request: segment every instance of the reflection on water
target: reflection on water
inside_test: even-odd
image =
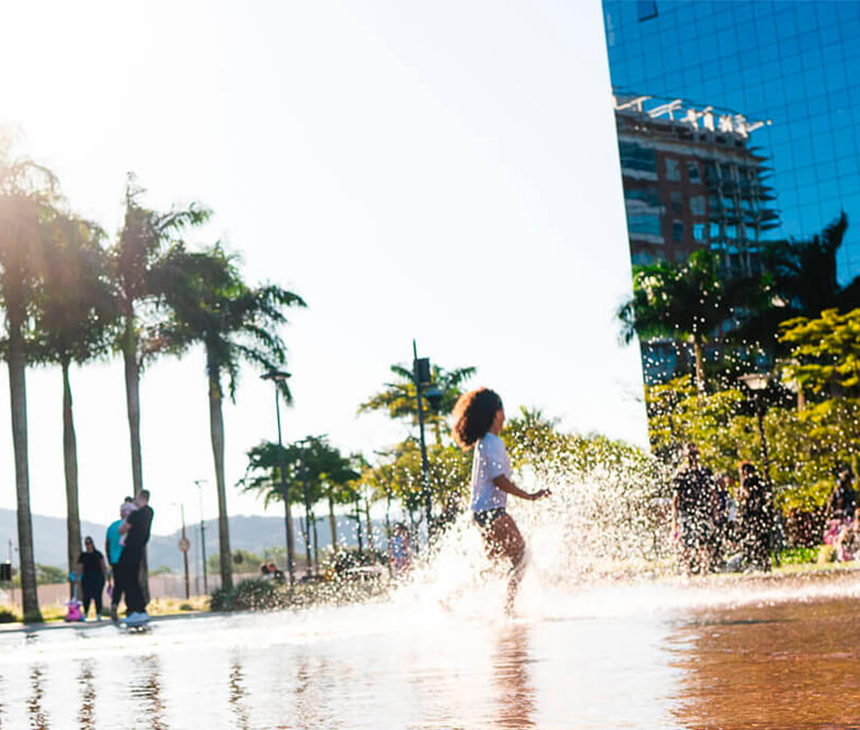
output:
[[[146,726],[154,730],[167,730],[168,726],[164,720],[164,704],[162,698],[160,659],[155,655],[141,656],[134,666],[134,674],[129,689],[129,695],[138,701],[138,706],[134,712],[134,716],[144,718],[147,722]]]
[[[631,584],[532,594],[534,608],[513,622],[486,610],[485,595],[451,613],[420,594],[395,597],[391,602],[303,611],[157,622],[147,636],[130,636],[110,625],[86,631],[45,631],[28,640],[21,634],[0,634],[0,728],[12,728],[180,730],[186,728],[254,730],[279,727],[303,730],[407,728],[411,730],[472,729],[639,728],[645,729],[845,726],[860,720],[858,681],[860,618],[848,596],[860,595],[860,582],[855,576],[838,585],[831,581],[815,587],[772,583]]]
[[[493,669],[494,683],[498,692],[498,713],[495,726],[501,729],[515,729],[536,727],[532,717],[535,707],[535,691],[531,683],[529,667],[532,660],[529,655],[530,648],[528,627],[523,625],[514,625],[500,629],[497,639],[497,648],[493,657]]]
[[[235,726],[241,730],[248,730],[249,726],[248,714],[245,703],[246,691],[244,687],[244,677],[242,668],[238,659],[234,658],[230,668],[229,685],[229,700],[235,722]]]
[[[48,720],[44,712],[42,703],[44,694],[43,685],[43,667],[36,665],[31,668],[29,677],[31,690],[31,693],[27,703],[29,718],[29,725],[32,730],[45,730],[49,727]]]
[[[95,697],[96,695],[92,660],[86,660],[81,663],[80,673],[78,677],[78,682],[81,687],[81,708],[78,716],[81,730],[92,730],[96,727],[95,722]]]
[[[791,728],[856,727],[860,724],[860,621],[855,600],[819,601],[743,607],[721,612],[704,611],[691,623],[678,629],[675,639],[687,646],[678,651],[678,661],[684,672],[677,717],[688,727],[702,728],[745,727]]]

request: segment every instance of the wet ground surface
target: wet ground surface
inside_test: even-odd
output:
[[[418,593],[381,604],[318,609],[303,612],[201,617],[153,623],[151,632],[132,635],[114,626],[0,635],[0,728],[408,728],[413,729],[464,728],[824,728],[860,726],[860,581],[854,576],[840,583],[788,584],[631,585],[543,594],[531,598],[518,620],[497,619],[494,605],[476,601],[448,612]]]
[[[856,599],[835,599],[749,607],[704,612],[689,623],[676,629],[668,642],[676,656],[675,663],[682,671],[680,685],[675,696],[680,702],[675,712],[681,727],[736,728],[811,728],[860,727],[860,602]]]

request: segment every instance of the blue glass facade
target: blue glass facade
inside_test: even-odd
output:
[[[713,109],[745,119],[766,122],[746,136],[745,154],[763,158],[754,173],[772,189],[773,223],[756,232],[760,240],[791,237],[806,238],[818,233],[844,210],[850,222],[839,256],[840,279],[845,283],[860,274],[860,0],[783,1],[697,0],[692,2],[670,1],[604,0],[603,7],[611,77],[618,101],[650,95],[652,104],[683,100],[682,108]],[[666,221],[660,235],[669,243],[684,236],[684,220]],[[638,215],[636,225],[653,227],[646,217]],[[690,216],[689,227],[706,225]]]

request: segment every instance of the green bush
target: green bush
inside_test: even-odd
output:
[[[265,610],[285,607],[286,603],[284,594],[271,580],[257,579],[248,579],[240,582],[236,587],[236,610]]]
[[[17,616],[11,611],[7,609],[0,609],[0,623],[12,623],[20,621],[19,617]]]
[[[236,588],[218,588],[213,591],[210,598],[210,610],[215,611],[228,611],[235,610],[235,606]]]
[[[836,560],[836,548],[832,545],[822,545],[819,549],[817,557],[817,563],[821,565],[825,565]]]
[[[780,555],[781,561],[785,565],[796,564],[815,563],[818,561],[820,548],[818,546],[814,547],[800,547],[783,550]]]
[[[267,610],[285,607],[289,603],[287,595],[283,590],[272,581],[261,579],[248,579],[242,581],[232,589],[218,589],[212,592],[210,603],[210,610],[215,611],[258,610]]]

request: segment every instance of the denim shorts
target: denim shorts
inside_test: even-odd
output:
[[[483,528],[490,526],[497,518],[505,514],[505,507],[491,509],[473,512],[473,519],[477,525]]]

